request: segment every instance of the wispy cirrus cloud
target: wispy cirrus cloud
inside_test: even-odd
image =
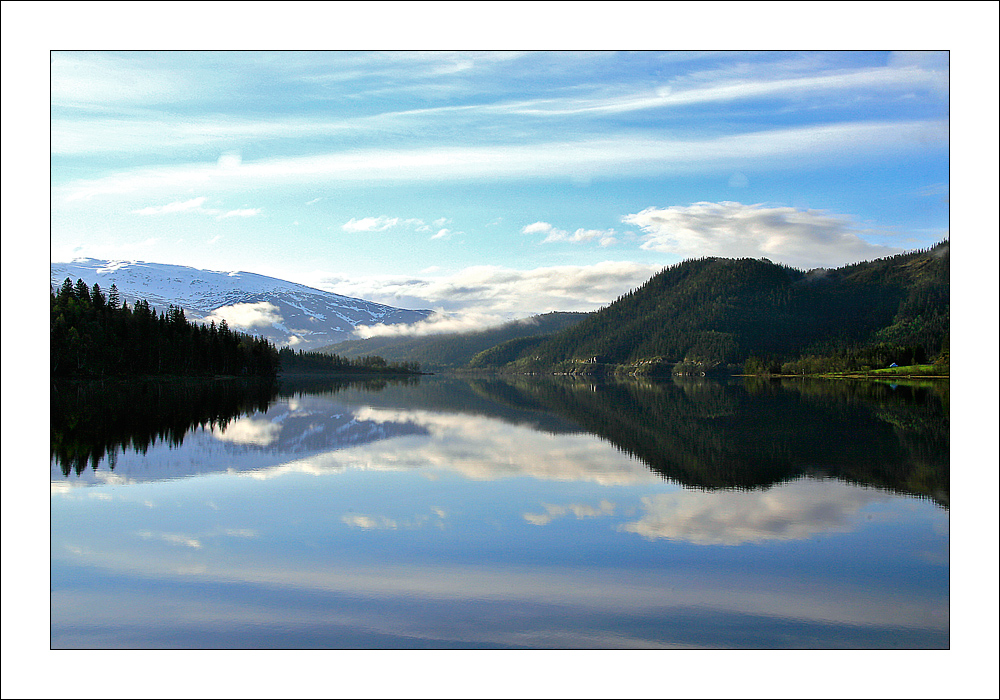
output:
[[[183,96],[192,86],[182,73],[172,69],[146,65],[139,67],[128,56],[114,52],[68,52],[60,51],[52,53],[50,90],[52,105],[100,109],[106,109],[110,105],[120,106],[136,103],[157,104],[168,102]]]
[[[882,97],[887,92],[902,93],[920,88],[946,97],[948,81],[947,67],[921,65],[917,62],[900,61],[893,66],[850,71],[841,70],[806,76],[748,80],[745,76],[676,88],[667,83],[639,92],[626,93],[598,99],[589,98],[530,101],[496,107],[511,112],[544,116],[582,115],[588,113],[617,113],[700,104],[749,100],[770,97],[779,97],[798,102],[816,93],[837,93],[852,94],[855,99],[866,91],[876,92]]]
[[[264,211],[260,208],[248,208],[229,210],[208,207],[204,206],[209,198],[203,196],[187,200],[171,202],[163,205],[154,205],[135,210],[132,213],[144,216],[155,216],[190,212],[213,216],[219,220],[232,217],[248,217],[260,215]]]
[[[436,146],[422,148],[384,149],[245,161],[237,168],[220,168],[217,163],[174,165],[120,172],[90,180],[78,180],[55,188],[56,197],[67,201],[84,200],[98,196],[144,192],[159,192],[196,187],[218,191],[244,191],[250,185],[256,188],[335,182],[405,182],[489,179],[599,178],[608,176],[693,173],[717,168],[766,170],[879,157],[887,154],[947,147],[948,123],[942,119],[895,122],[861,122],[815,125],[702,138],[683,139],[639,137],[553,141],[527,144]]]

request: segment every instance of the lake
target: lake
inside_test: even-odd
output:
[[[214,382],[54,384],[51,391],[51,639],[52,648],[629,649],[928,649],[949,647],[949,394],[947,382],[898,384],[855,381],[729,379],[599,380],[568,377],[423,377],[400,380],[283,380],[277,383]]]

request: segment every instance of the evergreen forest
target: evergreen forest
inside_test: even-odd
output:
[[[230,329],[226,322],[205,324],[189,322],[180,306],[169,305],[167,311],[159,313],[144,300],[138,300],[130,307],[122,298],[113,284],[106,295],[97,283],[91,289],[82,279],[74,283],[68,277],[58,290],[50,293],[50,369],[52,378],[91,378],[149,376],[204,376],[275,377],[278,373],[411,374],[420,372],[416,362],[387,362],[381,357],[372,355],[350,359],[328,354],[276,349],[267,339]]]
[[[106,294],[96,282],[91,289],[80,279],[74,285],[68,277],[57,291],[50,292],[50,368],[52,377],[93,378],[97,377],[158,375],[201,376],[217,375],[263,377],[276,375],[280,367],[278,351],[265,339],[230,329],[225,321],[206,325],[189,322],[181,308],[170,305],[167,311],[159,313],[144,300],[137,300],[131,307],[123,300],[114,284]]]

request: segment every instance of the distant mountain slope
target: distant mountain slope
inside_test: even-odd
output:
[[[752,356],[793,357],[805,352],[828,353],[881,343],[922,346],[929,356],[947,347],[949,316],[949,244],[945,241],[934,248],[828,270],[801,271],[763,259],[706,258],[686,261],[663,270],[644,284],[578,324],[519,351],[514,367],[525,370],[549,368],[561,362],[595,360],[599,363],[630,363],[656,357],[665,364],[698,360],[710,364],[740,363]],[[511,361],[510,354],[496,349],[500,364]]]
[[[326,352],[350,358],[377,354],[388,361],[416,361],[425,369],[464,367],[479,353],[492,347],[515,339],[534,338],[550,334],[578,323],[591,314],[576,312],[552,312],[521,320],[510,322],[494,328],[462,333],[451,333],[421,336],[382,336],[356,340],[348,340],[321,348],[320,352]]]
[[[168,305],[181,306],[190,320],[203,319],[213,314],[226,317],[230,327],[265,337],[278,347],[289,345],[297,349],[308,350],[350,337],[357,325],[412,323],[426,318],[431,312],[427,310],[406,310],[327,292],[291,282],[248,272],[218,272],[182,266],[154,263],[80,259],[67,263],[53,263],[50,268],[50,283],[57,288],[68,277],[74,282],[80,278],[91,287],[97,282],[106,294],[113,283],[129,304],[143,298],[160,311],[166,311]]]

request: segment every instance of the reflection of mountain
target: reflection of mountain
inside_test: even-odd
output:
[[[932,498],[941,505],[947,505],[949,484],[948,421],[946,398],[932,390],[855,382],[754,382],[725,384],[716,382],[599,382],[530,379],[511,379],[501,390],[482,383],[481,390],[494,392],[499,401],[554,410],[645,462],[650,468],[681,484],[708,489],[765,487],[807,474],[831,476],[851,482]]]
[[[353,408],[331,400],[332,393],[321,395],[299,394],[279,399],[277,383],[186,381],[181,382],[99,383],[52,384],[51,449],[54,481],[73,472],[93,482],[98,471],[131,481],[159,480],[222,471],[242,471],[258,469],[319,453],[407,434],[423,434],[426,430],[413,424],[358,419]],[[93,472],[84,474],[89,464]]]

